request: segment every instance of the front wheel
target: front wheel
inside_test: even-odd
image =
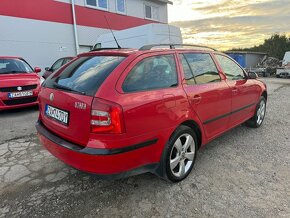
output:
[[[266,101],[265,97],[261,96],[258,104],[257,105],[255,115],[245,123],[249,127],[253,128],[257,128],[261,126],[264,120],[266,112]]]
[[[197,144],[197,138],[195,132],[190,128],[186,126],[179,126],[174,132],[166,146],[165,167],[166,175],[169,180],[173,182],[178,182],[184,179],[188,176],[192,169],[196,158]]]

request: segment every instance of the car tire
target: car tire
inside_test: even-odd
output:
[[[256,107],[255,114],[252,118],[245,122],[246,126],[253,128],[257,128],[261,126],[264,120],[266,112],[266,104],[267,102],[264,96],[261,96],[259,102]]]
[[[276,75],[276,78],[280,78],[280,75]]]
[[[198,148],[197,143],[198,143],[196,134],[195,134],[194,130],[187,126],[180,125],[174,132],[166,145],[165,150],[165,155],[163,161],[166,162],[162,164],[165,166],[166,179],[172,182],[177,182],[181,181],[187,177],[191,171],[195,162],[197,150]]]

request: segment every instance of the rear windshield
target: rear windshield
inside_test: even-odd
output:
[[[125,58],[121,56],[94,56],[92,57],[81,57],[76,60],[70,64],[59,74],[57,72],[49,77],[48,78],[43,85],[45,87],[80,93],[80,94],[94,96],[96,92],[101,85],[104,81],[110,74]]]
[[[0,59],[0,74],[6,74],[23,73],[29,73],[33,72],[33,69],[24,61],[20,59]]]

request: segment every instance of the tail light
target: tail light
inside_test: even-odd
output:
[[[123,111],[121,106],[115,103],[96,98],[95,97],[92,104],[91,115],[91,132],[94,133],[113,133],[117,134],[124,133],[124,129]]]

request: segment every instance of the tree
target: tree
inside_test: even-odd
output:
[[[264,43],[260,45],[249,48],[241,49],[231,49],[234,50],[248,51],[257,52],[264,52],[268,54],[269,56],[278,58],[278,59],[282,60],[286,51],[290,51],[290,37],[288,37],[284,34],[274,34],[269,38],[264,40]]]

